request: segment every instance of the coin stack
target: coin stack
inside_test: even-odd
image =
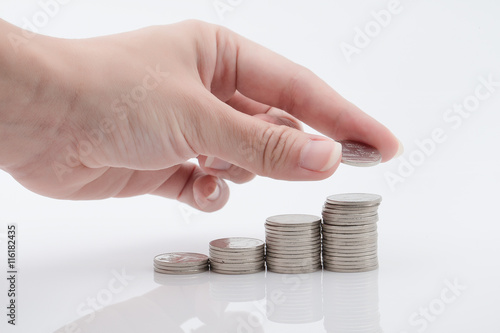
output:
[[[329,196],[324,204],[322,213],[323,219],[323,265],[326,270],[338,272],[359,272],[370,271],[378,268],[377,247],[377,227],[378,215],[377,210],[382,198],[378,195],[374,194],[356,193],[349,193]]]
[[[234,275],[241,274],[249,274],[259,272],[265,269],[264,242],[260,240],[251,238],[234,237],[232,238],[224,238],[211,241],[209,245],[209,251],[211,272]]]
[[[209,258],[205,255],[197,253],[179,252],[175,252],[173,253],[168,253],[157,255],[154,259],[154,270],[158,273],[180,275],[201,273],[207,271],[209,268],[208,262]]]
[[[266,262],[268,270],[272,272],[287,274],[313,272],[321,268],[321,218],[312,215],[296,214],[287,214],[274,216],[267,218],[265,225],[266,237]]]

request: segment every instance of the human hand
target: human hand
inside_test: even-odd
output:
[[[222,27],[196,21],[187,21],[171,25],[151,27],[117,35],[81,40],[67,40],[38,36],[19,46],[18,57],[4,57],[0,68],[8,68],[0,83],[2,88],[8,86],[14,76],[23,86],[0,94],[4,107],[0,109],[0,142],[9,142],[0,148],[0,166],[27,188],[42,195],[65,199],[94,199],[135,196],[149,193],[179,200],[205,211],[219,210],[228,200],[229,190],[223,178],[239,183],[251,180],[255,174],[285,180],[322,180],[332,175],[340,163],[341,146],[329,138],[365,142],[377,148],[386,162],[398,152],[399,142],[389,130],[344,99],[310,71]],[[328,137],[302,133],[298,119],[306,123]],[[187,161],[191,158],[198,158],[200,167]],[[9,30],[21,31],[10,26]]]

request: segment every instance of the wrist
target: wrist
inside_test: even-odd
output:
[[[29,166],[30,162],[39,158],[51,143],[50,139],[57,130],[65,117],[61,114],[56,115],[54,110],[61,110],[55,106],[65,98],[62,88],[63,84],[61,75],[57,68],[57,63],[61,60],[56,56],[57,52],[54,44],[58,41],[52,38],[33,34],[0,20],[0,30],[5,37],[0,43],[0,167],[11,174]],[[23,170],[28,173],[33,170]],[[26,36],[30,36],[29,40]]]

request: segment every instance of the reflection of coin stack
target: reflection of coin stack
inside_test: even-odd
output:
[[[265,272],[262,271],[256,274],[236,275],[210,274],[210,294],[211,298],[218,301],[233,302],[245,302],[261,300],[265,298]]]
[[[324,297],[323,304],[325,314],[324,325],[327,332],[358,333],[378,333],[382,332],[380,325],[380,317],[378,301],[378,270],[368,272],[349,274],[342,274],[324,271],[323,274],[323,293]]]
[[[209,246],[210,264],[211,271],[217,273],[234,275],[241,274],[249,274],[259,272],[265,269],[264,242],[258,239],[238,237],[234,237],[232,238],[225,238],[212,241]]]
[[[377,210],[381,200],[381,196],[373,194],[349,193],[329,196],[326,201],[322,211],[323,221],[323,265],[326,270],[341,272],[363,272],[373,270],[378,268],[377,246],[377,227],[378,215]]]
[[[318,321],[323,318],[321,279],[321,271],[308,274],[289,275],[273,274],[267,274],[266,281],[266,299],[267,317],[271,322],[293,324],[310,323]]]
[[[318,216],[298,214],[290,214],[286,215],[278,215],[267,218],[265,225],[266,233],[266,262],[268,270],[272,272],[289,274],[296,273],[304,273],[313,272],[321,268],[321,220]]]

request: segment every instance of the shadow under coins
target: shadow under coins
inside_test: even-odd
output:
[[[381,333],[378,299],[378,270],[369,272],[359,273],[336,273],[327,271],[304,274],[278,274],[270,272],[263,272],[246,275],[224,275],[208,272],[193,275],[177,276],[154,273],[154,280],[159,287],[143,295],[104,308],[82,318],[59,329],[55,333],[72,332],[90,333],[99,332],[164,332],[217,333],[233,332],[240,333],[281,332],[280,326],[287,324],[302,324],[315,323],[323,320],[323,325],[326,332],[357,333]]]

